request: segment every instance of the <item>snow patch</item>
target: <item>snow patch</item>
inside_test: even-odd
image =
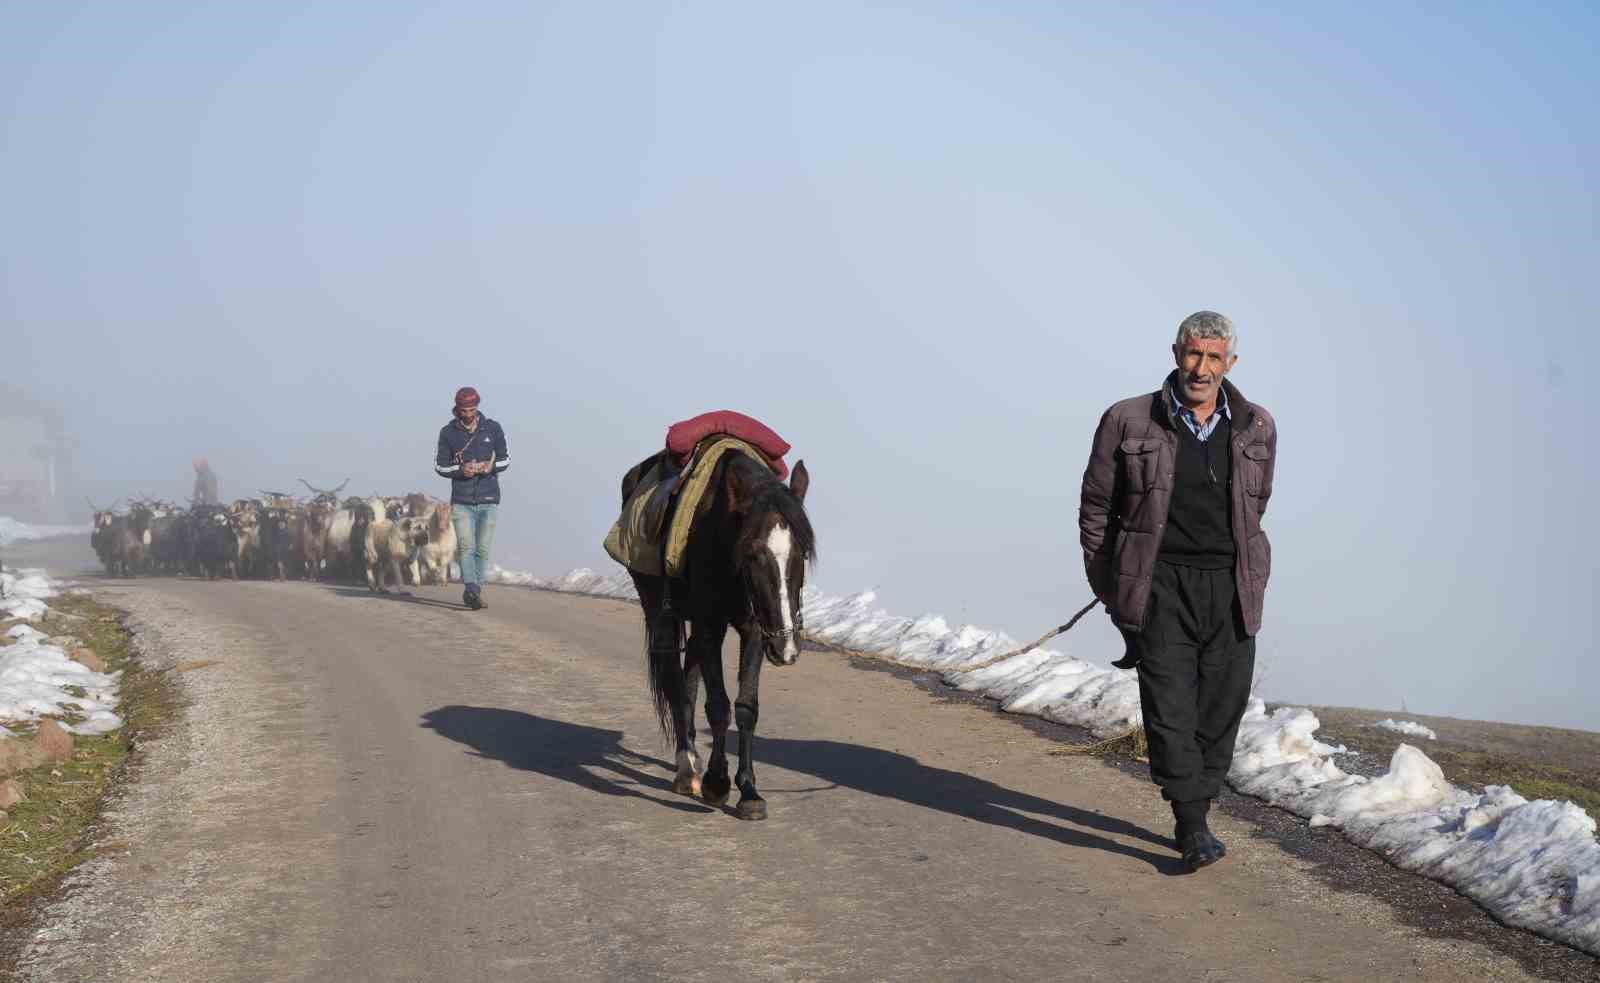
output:
[[[115,714],[121,673],[98,673],[70,659],[66,649],[48,643],[49,636],[28,624],[13,625],[4,635],[11,642],[0,649],[0,740],[16,735],[6,724],[32,723],[43,717],[56,717],[67,730],[80,735],[103,734],[119,729],[124,722]],[[6,617],[37,617],[49,610],[43,599],[55,596],[63,586],[40,572],[28,570],[19,575],[0,573],[6,599],[0,603],[0,611],[37,610],[37,614],[6,613]],[[79,718],[76,722],[66,723],[68,715]]]
[[[530,573],[507,570],[492,562],[485,582],[529,587],[560,592],[636,600],[638,596],[628,575],[623,573],[607,577],[587,568],[580,568],[558,578],[539,578]]]
[[[32,620],[42,617],[49,609],[44,602],[58,593],[55,583],[48,578],[43,570],[28,569],[11,572],[0,572],[0,618],[7,619],[17,618]]]
[[[63,526],[35,525],[21,522],[8,516],[0,516],[0,547],[16,542],[70,535],[87,535],[93,530],[88,526]]]
[[[1400,733],[1404,735],[1418,737],[1430,740],[1437,740],[1437,734],[1431,729],[1418,723],[1410,721],[1398,721],[1387,718],[1376,723],[1376,727]]]

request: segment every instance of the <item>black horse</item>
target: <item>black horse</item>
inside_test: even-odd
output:
[[[739,731],[738,818],[766,819],[767,808],[755,785],[752,744],[759,713],[759,680],[763,657],[777,666],[793,665],[799,658],[800,600],[807,564],[816,556],[813,530],[802,505],[810,480],[803,461],[795,467],[788,486],[764,463],[742,452],[726,453],[692,523],[681,578],[632,574],[646,621],[650,687],[664,731],[670,728],[677,752],[674,791],[721,807],[731,791],[725,747],[731,709],[720,654],[729,626],[740,635],[738,694],[732,710]],[[706,686],[706,715],[712,734],[712,751],[702,779],[695,752],[694,709],[702,676]],[[624,504],[658,457],[651,457],[627,473],[621,486]]]

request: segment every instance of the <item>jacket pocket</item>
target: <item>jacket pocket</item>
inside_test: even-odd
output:
[[[1266,444],[1248,444],[1243,449],[1243,459],[1242,466],[1244,487],[1247,493],[1253,496],[1261,496],[1264,491],[1266,469],[1270,456],[1270,451]]]
[[[1118,448],[1122,456],[1122,468],[1130,491],[1144,492],[1156,487],[1160,468],[1160,451],[1164,441],[1158,437],[1131,437],[1123,440]]]

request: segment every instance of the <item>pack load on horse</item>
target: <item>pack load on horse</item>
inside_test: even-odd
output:
[[[605,541],[606,552],[629,569],[645,618],[651,693],[664,730],[670,729],[676,748],[675,790],[721,807],[731,791],[725,745],[731,709],[720,654],[729,627],[740,635],[738,694],[731,707],[739,732],[739,767],[734,778],[741,795],[735,814],[744,819],[765,819],[768,808],[757,790],[753,767],[753,740],[759,713],[759,678],[763,660],[785,667],[798,661],[802,593],[807,564],[815,557],[815,537],[803,505],[810,478],[802,461],[789,473],[783,458],[791,446],[759,421],[728,410],[682,420],[668,430],[667,447],[629,469],[622,481],[622,514]],[[695,748],[694,707],[703,677],[706,688],[706,715],[712,733],[711,752],[702,778]]]

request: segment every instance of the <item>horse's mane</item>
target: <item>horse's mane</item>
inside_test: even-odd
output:
[[[751,500],[737,546],[740,556],[746,552],[760,524],[755,518],[775,512],[790,531],[794,547],[805,561],[814,563],[816,556],[815,534],[800,498],[764,464],[743,453],[729,455],[729,469],[739,468],[741,480],[746,481],[751,490]]]

